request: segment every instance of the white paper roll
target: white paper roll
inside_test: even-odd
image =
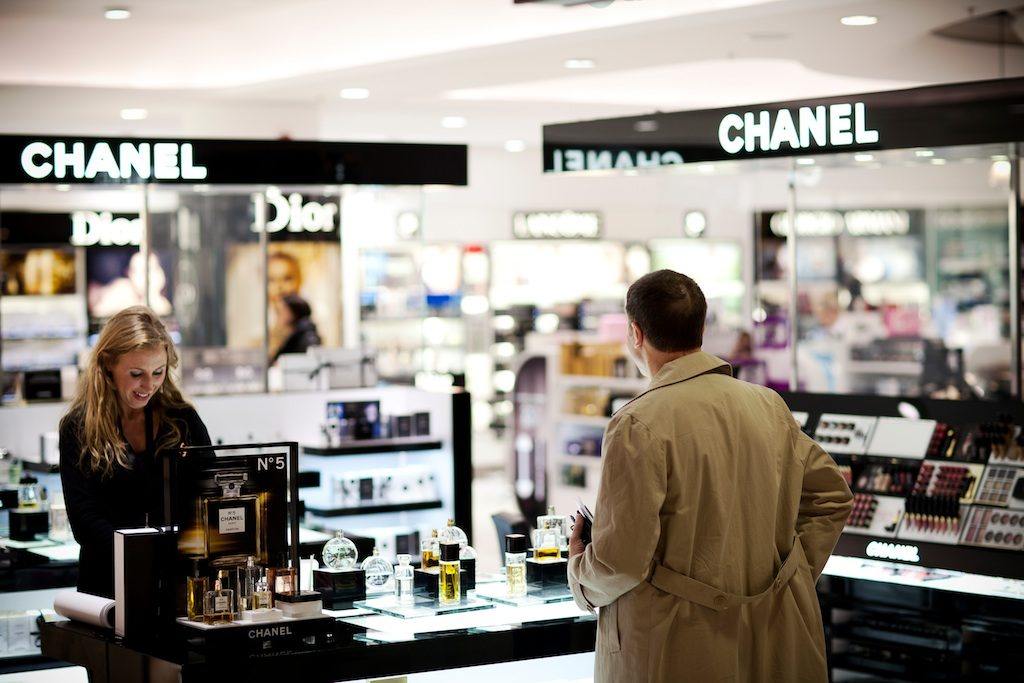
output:
[[[114,613],[115,601],[90,594],[81,593],[75,590],[65,590],[57,593],[54,600],[54,610],[59,614],[67,618],[103,628],[112,628],[114,621]]]

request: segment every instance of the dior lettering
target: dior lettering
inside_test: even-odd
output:
[[[334,203],[304,202],[301,193],[292,193],[285,197],[277,187],[269,187],[266,191],[265,196],[268,206],[272,208],[273,217],[267,220],[266,229],[268,233],[275,233],[287,228],[288,232],[330,232],[334,230],[339,206]],[[252,232],[259,232],[260,228],[255,221],[252,225]]]
[[[78,141],[49,143],[36,141],[26,145],[21,152],[21,167],[29,177],[39,180],[50,178],[61,179],[91,180],[99,177],[111,180],[183,180],[194,181],[205,180],[208,174],[207,167],[195,163],[195,152],[192,143],[157,142],[123,143],[115,145],[104,141],[89,143]]]
[[[275,637],[293,635],[290,626],[279,626],[277,627],[272,627],[252,629],[248,632],[248,637],[251,639]]]
[[[795,113],[788,109],[781,109],[774,113],[766,110],[726,114],[720,121],[718,132],[719,143],[723,150],[730,154],[759,151],[777,151],[785,147],[791,149],[823,148],[855,145],[876,144],[879,139],[879,131],[868,128],[866,108],[862,102],[800,107]]]
[[[72,230],[70,241],[71,245],[84,247],[95,246],[117,246],[140,245],[142,236],[142,222],[140,218],[131,219],[122,217],[114,218],[111,212],[78,211],[71,214]]]

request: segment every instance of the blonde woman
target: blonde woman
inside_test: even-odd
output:
[[[68,515],[74,535],[81,547],[79,569],[79,591],[112,598],[113,590],[113,530],[143,526],[148,518],[153,525],[162,522],[163,489],[161,456],[183,444],[210,445],[209,433],[193,407],[185,400],[170,373],[178,364],[178,355],[164,325],[152,310],[144,306],[132,306],[117,313],[104,325],[80,383],[77,395],[60,424],[60,469]]]

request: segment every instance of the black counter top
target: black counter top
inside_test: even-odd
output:
[[[589,652],[595,648],[596,616],[583,614],[567,617],[564,610],[552,610],[553,619],[518,623],[514,617],[507,623],[482,627],[460,626],[455,618],[452,629],[398,636],[397,643],[339,617],[326,623],[332,643],[302,650],[247,655],[241,651],[200,652],[182,643],[131,645],[117,641],[110,631],[62,620],[40,625],[43,655],[88,668],[93,681],[141,681],[151,658],[181,666],[182,681],[230,680],[271,681],[292,680],[299,671],[305,683],[374,678]]]

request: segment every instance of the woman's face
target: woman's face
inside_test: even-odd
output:
[[[115,386],[115,390],[122,408],[137,410],[143,409],[163,383],[167,369],[167,353],[163,347],[154,347],[134,350],[120,356],[109,370]]]

